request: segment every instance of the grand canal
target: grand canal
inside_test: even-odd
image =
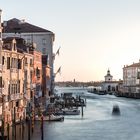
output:
[[[84,90],[76,90],[68,89],[64,88],[66,89],[58,89],[58,93],[70,91],[69,92],[79,93],[81,96],[86,97],[87,105],[84,109],[84,116],[82,117],[81,115],[75,116],[65,116],[65,118],[64,122],[44,122],[44,140],[139,140],[140,136],[140,100],[116,97],[113,95],[97,95],[90,93],[83,89]],[[33,134],[31,140],[41,140],[40,126],[39,122],[35,124],[35,129]],[[121,114],[120,116],[112,116],[112,108],[114,104],[118,104],[120,108]]]

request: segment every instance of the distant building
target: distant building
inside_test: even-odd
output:
[[[14,18],[15,19],[7,20],[9,21],[3,23],[3,36],[6,37],[14,36],[16,37],[20,37],[24,38],[28,45],[29,44],[36,43],[37,47],[36,50],[42,52],[42,54],[47,56],[47,60],[50,70],[50,79],[48,79],[48,77],[45,78],[48,80],[50,81],[46,82],[47,85],[46,86],[47,88],[45,89],[49,88],[49,93],[50,92],[52,92],[53,88],[54,77],[53,70],[53,44],[55,36],[53,32],[50,31],[36,26],[28,23],[22,20],[22,21],[18,19]],[[46,91],[47,93],[48,91],[48,90]]]
[[[113,92],[118,91],[118,81],[113,81],[113,79],[112,81],[113,77],[110,73],[110,70],[108,70],[106,75],[105,76],[105,81],[101,83],[101,87],[103,91],[109,92]]]
[[[126,93],[140,93],[140,62],[136,63],[134,63],[130,65],[127,65],[123,67],[123,85],[124,89],[123,92]]]

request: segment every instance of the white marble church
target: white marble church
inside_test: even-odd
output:
[[[101,86],[103,91],[109,92],[113,92],[118,91],[118,83],[120,82],[116,81],[113,81],[113,77],[110,73],[110,71],[108,68],[107,74],[103,77],[105,77],[105,81],[103,82],[102,82]]]

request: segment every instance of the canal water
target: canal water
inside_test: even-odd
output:
[[[87,105],[84,108],[84,116],[80,115],[76,116],[65,116],[65,118],[64,122],[44,122],[44,139],[42,140],[139,140],[140,138],[140,100],[116,97],[113,95],[96,95],[92,93],[88,93],[85,89],[81,89],[75,88],[77,89],[69,88],[61,88],[57,89],[57,91],[59,95],[63,92],[72,92],[75,94],[79,94],[84,98],[86,98]],[[36,121],[34,132],[32,135],[31,140],[41,140],[40,123]],[[114,104],[116,104],[120,107],[121,115],[119,116],[112,116],[112,108]]]

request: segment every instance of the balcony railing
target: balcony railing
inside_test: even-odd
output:
[[[9,100],[9,99],[8,95],[7,95],[3,96],[3,98],[4,102],[8,102]]]
[[[31,89],[32,89],[36,88],[36,84],[35,83],[31,83]]]
[[[28,66],[28,64],[29,63],[25,62],[25,66]]]
[[[23,98],[23,94],[17,93],[19,94],[11,94],[10,96],[10,100],[15,100],[22,99]]]
[[[40,77],[40,74],[37,74],[37,79],[40,79],[41,75]]]
[[[30,100],[30,97],[26,94],[24,94],[24,97],[28,100]]]
[[[32,63],[30,63],[30,67],[33,67],[35,65]]]
[[[18,72],[17,68],[11,68],[11,72],[13,73],[17,73]]]

